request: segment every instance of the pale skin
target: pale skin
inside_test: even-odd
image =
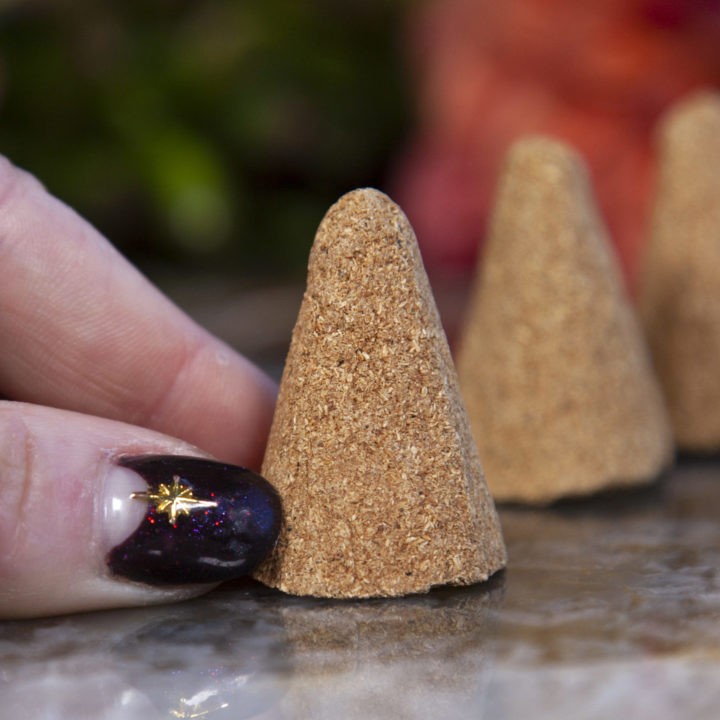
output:
[[[114,459],[123,455],[162,454],[204,455],[259,470],[277,393],[274,383],[247,360],[197,325],[146,280],[96,230],[64,204],[50,195],[36,179],[0,158],[0,397],[0,452],[0,618],[24,617],[161,602],[191,595],[208,589],[157,590],[108,581],[91,519],[96,505],[95,490]]]

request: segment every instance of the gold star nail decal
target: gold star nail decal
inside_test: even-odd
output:
[[[217,507],[217,502],[204,500],[195,498],[190,487],[182,485],[180,476],[175,475],[171,486],[161,483],[156,491],[133,492],[130,497],[134,499],[138,499],[153,503],[157,513],[164,513],[169,516],[170,522],[174,525],[179,515],[189,515],[192,510]]]

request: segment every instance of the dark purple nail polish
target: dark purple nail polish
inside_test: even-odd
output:
[[[244,468],[192,457],[170,456],[142,456],[121,459],[118,464],[135,472],[148,484],[148,490],[130,494],[132,502],[145,503],[147,511],[140,525],[131,536],[111,550],[106,558],[112,573],[134,580],[154,585],[171,585],[220,582],[248,574],[272,549],[277,539],[281,520],[280,498],[274,488],[262,477]]]

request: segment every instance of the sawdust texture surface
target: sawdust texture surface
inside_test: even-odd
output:
[[[490,488],[496,500],[545,504],[566,496],[583,495],[614,486],[642,483],[653,480],[670,461],[672,449],[668,418],[637,320],[622,287],[619,272],[594,203],[584,166],[574,153],[559,142],[535,137],[519,141],[510,151],[499,187],[486,250],[479,269],[457,360],[461,385]]]
[[[307,286],[287,358],[262,474],[279,489],[284,504],[284,523],[276,551],[255,574],[261,581],[292,594],[331,597],[394,596],[422,592],[440,584],[470,584],[487,578],[505,565],[505,551],[497,515],[483,478],[481,466],[458,389],[457,377],[413,233],[402,211],[383,194],[369,188],[346,194],[329,210],[318,231],[309,259]]]
[[[720,94],[700,93],[673,108],[662,123],[659,136],[660,172],[649,250],[643,268],[640,297],[643,321],[659,376],[666,396],[677,445],[686,450],[710,452],[720,450]]]

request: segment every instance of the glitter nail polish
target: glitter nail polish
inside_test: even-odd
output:
[[[145,481],[147,488],[129,492],[130,505],[144,503],[145,515],[136,530],[107,554],[107,563],[112,573],[132,580],[154,585],[173,585],[220,582],[248,574],[272,549],[279,533],[281,514],[280,498],[275,490],[264,478],[244,468],[193,457],[171,456],[142,456],[121,458],[118,465],[134,472]]]

